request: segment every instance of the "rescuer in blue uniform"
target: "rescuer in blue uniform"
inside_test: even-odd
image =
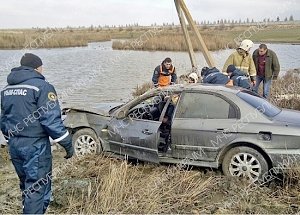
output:
[[[247,89],[251,89],[252,87],[250,80],[245,73],[238,69],[233,65],[229,65],[227,69],[227,73],[229,76],[232,81],[233,79],[233,84],[234,86],[238,86]]]
[[[49,136],[66,150],[66,159],[71,158],[74,152],[70,135],[64,126],[61,117],[61,112],[56,92],[53,86],[47,82],[42,74],[42,60],[37,56],[30,53],[25,53],[21,60],[21,66],[13,69],[7,78],[8,85],[1,91],[1,129],[8,144],[10,156],[13,164],[20,180],[20,187],[22,192],[23,214],[40,214],[45,213],[50,201],[51,192],[52,166],[51,144],[50,146]]]
[[[226,75],[220,72],[217,68],[213,67],[213,68],[204,67],[203,69],[202,67],[201,75],[203,78],[203,83],[215,84],[224,85],[229,85],[230,82],[230,78]]]

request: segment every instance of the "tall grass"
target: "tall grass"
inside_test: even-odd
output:
[[[54,29],[55,33],[54,36],[48,39],[39,47],[44,48],[53,48],[79,46],[86,46],[88,42],[97,42],[115,39],[128,39],[128,41],[115,41],[113,45],[115,49],[123,49],[127,48],[141,50],[159,50],[182,51],[186,51],[186,46],[182,34],[182,29],[178,26],[155,26],[155,30],[159,30],[159,34],[157,34],[149,40],[145,41],[145,35],[150,36],[152,34],[147,31],[153,32],[154,27],[135,27],[103,28],[99,27],[81,28],[66,28]],[[237,25],[227,26],[203,26],[199,28],[208,46],[209,50],[217,50],[225,48],[233,48],[234,38],[249,30],[251,26],[243,26]],[[265,26],[258,31],[251,31],[253,41],[260,42],[262,41],[267,42],[286,42],[299,43],[299,24],[289,25],[279,26],[275,25]],[[44,29],[27,29],[5,30],[0,30],[0,49],[20,49],[26,47],[30,43],[43,35],[44,32],[50,30],[48,27]],[[143,37],[142,45],[133,47],[129,44],[134,40],[139,40]],[[194,47],[198,47],[195,38],[192,36]]]
[[[143,94],[149,90],[153,87],[153,83],[149,82],[147,82],[141,85],[137,85],[133,92],[132,91],[132,96],[135,97],[139,96]]]
[[[111,40],[109,33],[93,31],[94,32],[86,31],[76,31],[54,30],[49,30],[35,31],[31,30],[25,31],[18,31],[12,32],[0,31],[0,49],[9,49],[34,48],[32,49],[39,48],[55,48],[68,47],[83,46],[87,46],[88,42],[97,42]]]
[[[184,38],[182,34],[169,34],[163,33],[165,34],[158,34],[145,40],[140,42],[138,46],[132,44],[134,40],[117,41],[119,40],[113,41],[112,45],[113,49],[132,49],[139,50],[162,51],[187,51],[187,46],[185,42]],[[223,49],[228,46],[229,43],[230,48],[234,48],[230,46],[230,39],[215,35],[211,33],[208,33],[203,35],[204,40],[208,49],[212,51],[217,50]],[[200,48],[198,44],[195,36],[191,36],[191,40],[195,51],[200,51]]]
[[[54,211],[60,213],[82,213],[86,214],[95,213],[172,213],[176,212],[181,213],[191,212],[191,210],[197,210],[197,205],[201,204],[202,200],[206,196],[207,192],[210,192],[218,182],[218,178],[212,177],[204,177],[202,172],[182,170],[174,167],[158,167],[150,165],[145,166],[141,165],[134,166],[129,164],[125,161],[121,162],[114,159],[107,158],[100,156],[78,161],[75,165],[79,167],[76,172],[67,170],[64,175],[65,179],[60,178],[57,182],[57,189],[54,196],[68,196],[68,198],[62,198],[58,197],[58,201],[54,202],[59,206]],[[85,184],[85,186],[81,185],[72,189],[64,184],[64,181],[72,178],[77,177],[77,183]],[[70,179],[70,185],[74,184]]]
[[[293,70],[287,71],[285,75],[272,82],[271,93],[271,99],[270,97],[271,102],[282,108],[287,108],[291,109],[300,110],[300,84],[299,86],[300,80],[300,71],[299,69],[295,69]]]
[[[147,164],[132,165],[125,161],[121,161],[107,157],[103,156],[96,156],[76,161],[73,167],[68,169],[58,178],[54,182],[55,187],[54,194],[54,203],[48,212],[53,213],[78,213],[85,214],[102,213],[125,214],[129,213],[140,214],[166,213],[187,214],[193,213],[197,214],[202,213],[221,213],[225,214],[232,213],[240,214],[257,213],[295,213],[300,211],[300,182],[294,179],[299,179],[300,175],[300,166],[296,164],[284,173],[283,182],[275,181],[268,187],[260,187],[255,185],[251,185],[248,181],[236,178],[221,176],[214,172],[201,169],[196,169],[192,170],[182,169],[176,166],[158,166]]]

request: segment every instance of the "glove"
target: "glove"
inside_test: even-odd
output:
[[[65,154],[67,155],[63,158],[68,159],[72,157],[74,153],[74,149],[72,143],[72,139],[71,135],[69,135],[61,141],[59,143],[65,150],[67,154]]]
[[[74,147],[73,146],[69,147],[71,148],[65,149],[67,154],[66,155],[64,158],[67,159],[71,158],[74,154]]]

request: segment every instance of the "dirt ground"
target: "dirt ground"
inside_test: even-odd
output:
[[[18,182],[18,178],[11,163],[9,159],[9,154],[8,156],[7,148],[0,148],[0,213],[5,213],[10,211],[12,213],[20,213],[21,204],[20,194]]]

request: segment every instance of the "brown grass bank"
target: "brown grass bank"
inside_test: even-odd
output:
[[[77,28],[70,28],[72,27],[49,29],[51,28],[37,29],[12,29],[10,30],[0,29],[0,49],[16,49],[29,48],[31,44],[35,48],[58,48],[63,47],[86,46],[88,42],[99,42],[114,39],[131,39],[124,44],[119,41],[114,41],[114,49],[120,49],[129,48],[139,50],[185,51],[186,47],[183,39],[181,26],[160,26],[144,27],[140,26],[118,27],[98,27],[92,26],[88,28],[81,27]],[[244,33],[251,34],[251,39],[256,42],[277,42],[300,43],[299,32],[300,26],[298,22],[283,25],[283,24],[253,23],[248,25],[242,25],[234,24],[228,25],[210,26],[208,25],[198,26],[208,46],[209,50],[217,50],[227,48],[233,48],[234,44],[234,38],[240,37],[245,38]],[[139,46],[130,47],[131,40],[142,40],[142,44]],[[156,32],[159,34],[150,35],[150,40],[145,41],[145,36],[150,34]],[[196,48],[195,38],[191,38]]]
[[[46,29],[42,30],[32,30],[18,31],[20,30],[12,31],[0,31],[0,49],[19,49],[24,48],[28,49],[45,48],[59,48],[66,47],[87,46],[89,42],[95,42],[106,41],[111,40],[110,34],[105,32],[101,32],[93,31],[94,32],[86,31],[69,31],[58,29]]]
[[[283,76],[279,78],[275,81],[273,81],[271,91],[271,99],[270,97],[271,102],[283,108],[287,108],[291,109],[300,110],[300,84],[299,86],[300,80],[300,69],[295,69],[289,71]]]
[[[184,214],[191,213],[197,214],[202,213],[234,213],[238,214],[245,213],[295,213],[300,212],[300,166],[296,165],[286,171],[284,175],[283,181],[274,181],[268,186],[258,187],[240,179],[221,176],[217,171],[210,171],[203,169],[186,170],[175,166],[158,166],[146,164],[131,165],[126,162],[100,156],[89,158],[76,161],[73,167],[68,169],[59,177],[54,181],[55,187],[54,196],[55,202],[48,212],[61,213],[81,213],[85,214],[96,213],[174,213]]]
[[[159,34],[153,37],[149,37],[146,41],[142,41],[137,45],[132,45],[134,42],[134,40],[117,41],[113,41],[112,48],[117,50],[128,49],[142,50],[159,51],[187,51],[187,46],[185,42],[184,38],[182,34],[167,34]],[[210,33],[208,34],[204,34],[203,37],[204,40],[208,49],[212,51],[217,50],[223,49],[229,45],[229,48],[233,48],[231,45],[229,38],[226,38]],[[200,51],[196,38],[193,35],[191,38],[193,47],[195,47],[195,51]]]
[[[261,214],[289,214],[300,213],[300,165],[296,164],[285,170],[283,176],[280,180],[276,179],[266,186],[256,186],[242,179],[222,176],[218,170],[212,171],[206,168],[183,168],[179,166],[162,166],[140,163],[136,165],[101,155],[78,159],[74,158],[70,165],[64,167],[66,161],[54,162],[54,169],[60,169],[53,181],[54,199],[47,212],[58,214],[100,214],[104,213],[117,214],[152,214],[156,213],[179,214]],[[2,200],[0,207],[0,213],[7,214],[21,213],[20,192],[18,188],[17,177],[7,179],[5,187],[9,187],[9,183],[13,182],[10,189],[1,194]]]

